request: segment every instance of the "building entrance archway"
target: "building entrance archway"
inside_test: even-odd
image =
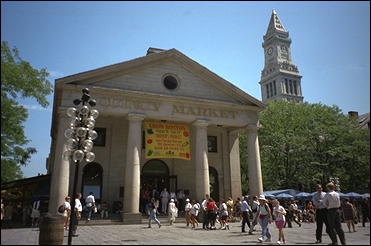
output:
[[[94,194],[95,199],[99,202],[101,200],[102,196],[102,189],[103,173],[103,169],[101,165],[95,162],[93,162],[84,166],[83,170],[82,181],[82,186],[81,190],[82,192],[83,198],[86,198],[89,194],[89,192],[93,192]]]

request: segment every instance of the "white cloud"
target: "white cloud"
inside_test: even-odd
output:
[[[52,108],[51,107],[45,108],[41,107],[43,106],[37,105],[26,105],[22,104],[22,106],[30,110],[36,110],[41,111],[52,112]]]

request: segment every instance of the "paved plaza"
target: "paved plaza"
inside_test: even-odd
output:
[[[79,237],[73,237],[72,244],[81,245],[108,245],[112,244],[119,245],[135,244],[158,245],[162,244],[173,245],[181,244],[184,245],[215,244],[244,244],[251,245],[262,244],[257,242],[261,229],[257,226],[253,236],[246,233],[241,233],[240,223],[230,223],[230,230],[216,230],[206,231],[201,229],[200,227],[195,229],[187,228],[184,223],[176,223],[171,226],[167,223],[165,219],[161,219],[163,225],[160,229],[155,223],[150,229],[147,224],[131,225],[89,225],[79,226],[78,231]],[[38,245],[39,232],[36,228],[22,228],[20,229],[1,229],[1,245]],[[302,227],[298,227],[295,223],[292,228],[284,228],[287,244],[306,245],[315,243],[315,223],[303,223]],[[346,224],[342,223],[343,228],[348,245],[370,245],[370,229],[368,222],[364,228],[359,224],[356,225],[357,232],[349,233]],[[278,232],[273,223],[269,225],[272,236],[272,243],[263,242],[263,244],[277,244],[278,236]],[[324,232],[322,241],[322,245],[326,245],[330,243],[330,239]],[[64,244],[67,245],[67,241],[68,231],[65,231]]]

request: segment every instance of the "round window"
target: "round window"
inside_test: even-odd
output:
[[[172,90],[176,89],[178,86],[178,82],[175,77],[168,75],[170,76],[166,76],[163,81],[164,85],[167,89]]]

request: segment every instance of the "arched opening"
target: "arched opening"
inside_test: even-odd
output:
[[[88,164],[83,168],[82,183],[82,192],[83,198],[85,198],[89,195],[90,191],[94,193],[94,196],[98,203],[101,200],[102,196],[103,173],[103,169],[100,164],[93,162]]]
[[[209,167],[209,173],[210,191],[210,195],[214,200],[218,202],[219,200],[219,186],[218,177],[218,173],[216,169],[212,167]]]
[[[169,191],[169,170],[167,165],[163,161],[156,159],[154,159],[149,161],[143,166],[141,174],[141,185],[142,189],[146,189],[151,190],[154,188],[158,191],[160,192],[164,189],[162,188],[167,188]]]

